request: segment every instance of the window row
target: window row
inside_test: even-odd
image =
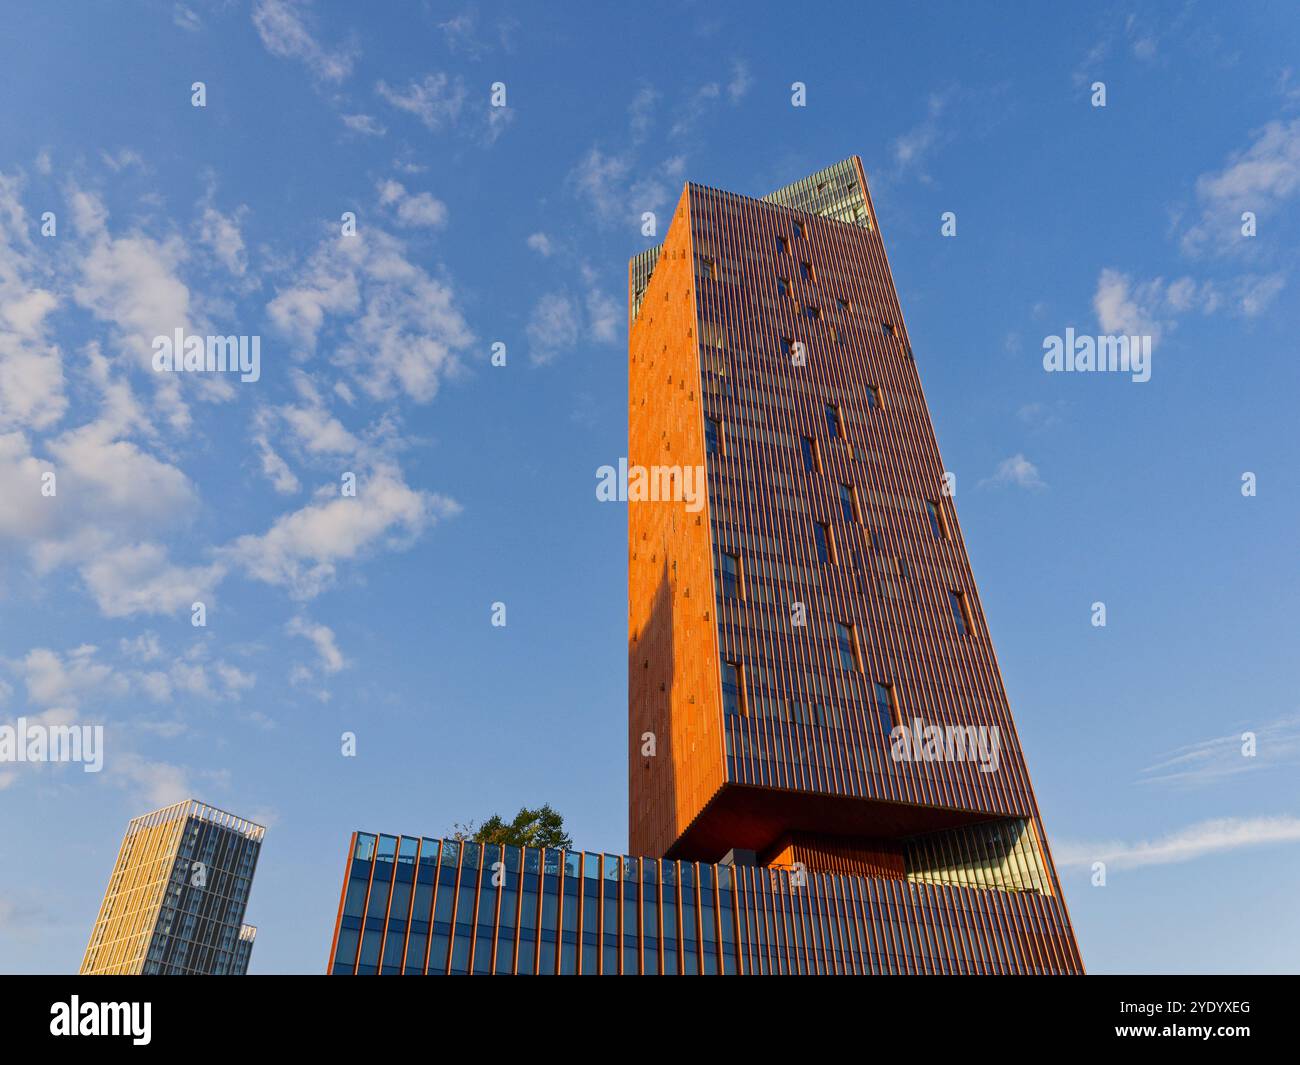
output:
[[[750,702],[745,677],[745,668],[742,662],[723,659],[721,663],[721,685],[724,716],[750,717]],[[895,686],[891,681],[874,680],[871,688],[873,709],[883,733],[888,736],[900,719]],[[810,703],[805,718],[802,705],[791,704],[791,719],[797,723],[807,723],[831,727],[842,727],[839,715],[834,709],[819,703]],[[852,662],[856,671],[860,672],[855,626],[847,626],[837,622],[836,631],[842,663]]]

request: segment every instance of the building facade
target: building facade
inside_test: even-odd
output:
[[[154,975],[174,974],[245,975],[257,929],[242,923],[265,828],[195,800],[187,800],[133,819],[128,826],[80,968],[81,974]]]
[[[660,247],[639,254],[629,264],[629,843],[634,857],[523,851],[415,837],[354,835],[330,960],[330,972],[923,973],[1071,973],[1083,968],[977,592],[861,164],[856,156],[758,200],[688,182]]]
[[[509,847],[416,837],[355,833],[351,840],[327,972],[337,975],[550,974],[1044,974],[1076,971],[1078,959],[1064,914],[1045,894],[997,890],[987,880],[987,868],[971,867],[966,885],[760,867]]]

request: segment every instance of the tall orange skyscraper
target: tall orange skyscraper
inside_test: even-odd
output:
[[[629,623],[630,856],[356,831],[350,839],[327,971],[334,974],[1076,973],[1082,966],[977,595],[860,162],[854,157],[759,200],[688,183],[661,246],[638,255],[630,264]]]
[[[632,260],[630,274],[630,467],[658,471],[703,467],[707,488],[702,509],[649,501],[629,506],[630,851],[636,854],[797,870],[797,876],[844,873],[898,884],[908,905],[967,915],[971,888],[980,892],[984,949],[1024,951],[1058,970],[1081,966],[979,599],[860,161],[854,157],[760,200],[688,183],[661,246]],[[923,920],[905,907],[901,922]]]

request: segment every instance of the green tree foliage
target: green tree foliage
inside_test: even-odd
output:
[[[547,803],[536,809],[523,807],[510,823],[495,814],[477,828],[473,822],[453,825],[452,838],[463,841],[469,840],[484,843],[556,849],[573,850],[573,841],[565,830],[562,816]]]

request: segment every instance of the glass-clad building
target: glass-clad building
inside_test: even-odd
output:
[[[187,800],[133,819],[128,826],[82,962],[81,974],[156,975],[181,974],[216,975],[246,974],[257,929],[242,923],[265,827],[195,800]]]
[[[979,886],[980,871],[972,866],[970,886],[893,878],[826,874],[803,869],[703,863],[479,844],[467,841],[354,833],[351,843],[328,969],[335,975],[548,974],[1026,974],[1068,972],[1077,966],[1068,924],[1057,900],[1030,887]],[[996,862],[985,865],[989,878],[996,876]]]

